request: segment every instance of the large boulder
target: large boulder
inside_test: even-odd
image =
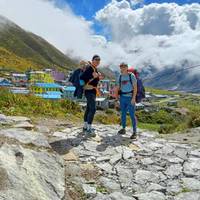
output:
[[[52,199],[55,200],[59,200],[63,198],[65,189],[65,183],[64,164],[62,159],[58,156],[54,154],[51,154],[45,151],[38,152],[15,145],[4,144],[0,149],[0,199],[11,200],[22,200],[33,199],[48,200]]]

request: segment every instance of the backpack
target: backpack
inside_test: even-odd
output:
[[[136,103],[137,103],[141,102],[144,97],[145,99],[145,90],[142,80],[140,78],[136,78],[137,80],[137,90],[136,99]],[[129,80],[131,84],[132,85],[133,85],[131,77],[131,73],[129,73]],[[120,90],[120,94],[124,94],[133,93],[133,91],[128,92],[124,93],[126,92],[121,92]],[[119,78],[120,88],[121,86],[121,74]]]
[[[81,69],[76,69],[72,74],[69,79],[69,83],[70,81],[76,89],[75,89],[74,93],[74,97],[77,97],[78,99],[82,99],[83,93],[83,85],[81,83],[80,77],[82,73]]]

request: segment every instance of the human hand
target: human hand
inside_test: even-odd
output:
[[[134,97],[133,97],[131,101],[131,104],[134,105],[135,105],[136,101]]]
[[[99,76],[100,75],[96,72],[92,72],[94,73],[92,74],[94,78],[98,78]]]

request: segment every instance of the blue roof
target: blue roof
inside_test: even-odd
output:
[[[55,94],[35,94],[36,96],[41,97],[45,99],[61,99],[62,98],[61,95]]]
[[[65,88],[64,86],[64,91],[73,92],[74,92],[76,88],[73,86],[66,86]]]
[[[12,84],[8,83],[6,83],[2,82],[1,84],[0,82],[0,86],[12,86]]]
[[[37,83],[33,85],[36,86],[44,88],[61,88],[62,86],[56,83]]]
[[[15,90],[10,90],[12,93],[17,94],[29,94],[29,90],[17,90],[13,89]]]

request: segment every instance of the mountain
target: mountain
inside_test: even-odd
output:
[[[183,91],[185,92],[200,93],[200,73],[194,73],[192,68],[188,67],[180,66],[182,67],[173,66],[175,67],[167,67],[163,69],[156,72],[155,71],[148,76],[145,75],[147,74],[142,73],[142,77],[144,81],[145,86],[156,88],[171,90]],[[199,70],[200,66],[196,66],[197,68],[195,68]]]
[[[6,18],[0,15],[0,67],[9,70],[22,71],[29,68],[36,69],[48,68],[54,67],[64,71],[72,69],[76,65],[75,61],[66,56],[52,45],[42,38],[30,32],[25,31],[20,27]]]

